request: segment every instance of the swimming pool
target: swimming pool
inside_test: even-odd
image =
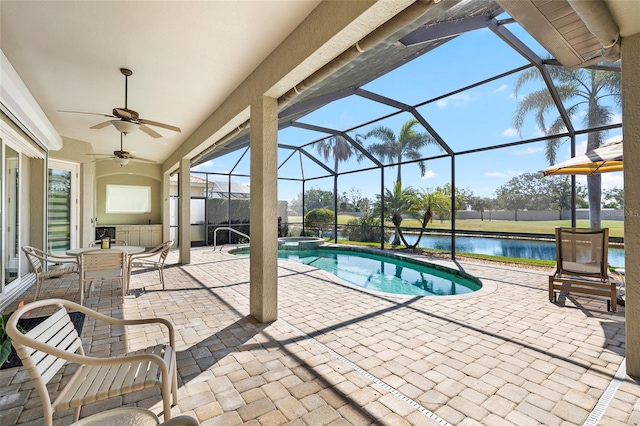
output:
[[[470,293],[479,290],[482,286],[479,280],[472,276],[452,269],[411,259],[403,260],[394,255],[388,256],[365,252],[330,248],[320,248],[313,250],[278,250],[278,258],[305,264],[327,271],[350,283],[368,290],[395,294],[425,296],[457,295]],[[232,251],[237,254],[248,254],[248,249]]]

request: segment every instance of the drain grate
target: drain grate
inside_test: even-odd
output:
[[[583,426],[596,426],[604,414],[615,394],[618,388],[624,379],[626,374],[626,358],[624,358],[611,382],[588,417],[583,424]]]
[[[418,411],[424,414],[432,420],[442,426],[452,426],[448,422],[396,389],[368,372],[347,359],[330,348],[324,345],[294,326],[281,319],[278,321],[280,321],[296,333],[307,339],[311,340],[312,343],[342,362],[368,379],[380,386]]]

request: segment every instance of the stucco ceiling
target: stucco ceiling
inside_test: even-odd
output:
[[[81,111],[110,114],[113,108],[124,106],[124,77],[118,70],[123,67],[133,70],[128,86],[128,107],[136,111],[144,118],[177,126],[183,130],[180,134],[152,126],[164,138],[154,139],[141,132],[130,133],[125,139],[125,150],[134,151],[140,156],[162,162],[254,69],[317,5],[319,1],[99,1],[4,1],[0,2],[0,47],[46,115],[61,136],[91,142],[95,152],[110,153],[119,147],[119,135],[112,125],[96,131],[88,128],[108,119],[100,116],[62,113],[58,110]]]

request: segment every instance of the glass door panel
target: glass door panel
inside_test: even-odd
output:
[[[5,239],[3,248],[4,280],[4,284],[7,285],[18,278],[19,224],[19,197],[20,191],[19,184],[20,180],[19,171],[19,153],[6,145],[5,149],[4,170],[4,181],[5,185],[3,191],[5,209],[4,214]]]
[[[72,205],[71,192],[71,171],[55,169],[50,168],[48,172],[48,248],[49,252],[63,252],[71,248],[71,224],[72,220],[71,209]]]
[[[76,164],[67,163],[51,160],[49,164],[47,184],[47,229],[48,233],[47,248],[49,252],[62,253],[78,246],[78,233],[77,190],[78,184],[77,180],[78,168]]]

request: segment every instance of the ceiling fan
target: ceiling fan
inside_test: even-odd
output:
[[[100,161],[110,159],[114,159],[112,160],[121,166],[129,164],[131,162],[155,163],[155,161],[131,155],[131,153],[123,150],[123,135],[126,133],[122,132],[124,133],[120,133],[120,150],[113,151],[113,155],[109,154],[88,154],[90,155],[101,156],[105,156],[108,158],[101,158],[93,161]]]
[[[182,130],[178,127],[158,122],[140,118],[138,112],[128,109],[128,77],[134,73],[130,70],[122,67],[120,71],[125,77],[125,104],[124,108],[113,108],[112,115],[96,113],[76,111],[58,111],[66,113],[76,113],[94,115],[98,115],[106,117],[113,118],[113,120],[109,120],[90,127],[92,129],[100,129],[106,127],[111,124],[121,133],[128,133],[138,128],[153,138],[159,138],[163,136],[147,126],[150,125],[178,132]]]

